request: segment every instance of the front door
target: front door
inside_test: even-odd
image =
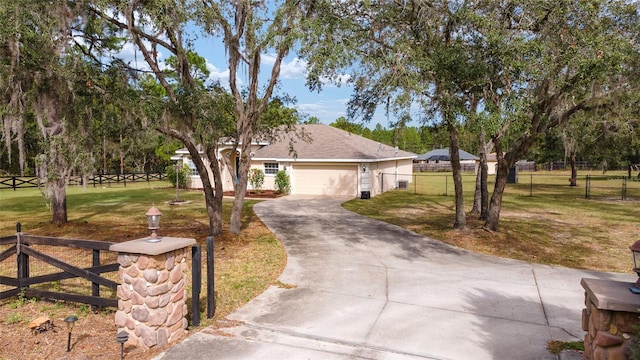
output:
[[[370,191],[370,168],[369,164],[363,164],[361,168],[362,170],[360,180],[361,178],[361,184],[360,182],[361,190],[362,191]]]

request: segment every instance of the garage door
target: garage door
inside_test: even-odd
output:
[[[330,164],[326,165],[294,165],[292,173],[292,185],[291,194],[317,195],[342,195],[357,196],[357,171],[358,167],[355,165],[335,165]]]

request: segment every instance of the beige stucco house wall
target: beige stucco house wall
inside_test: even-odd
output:
[[[412,162],[416,154],[399,150],[395,148],[327,125],[314,124],[312,125],[298,125],[295,132],[281,135],[277,142],[255,144],[252,148],[251,167],[261,169],[265,174],[263,189],[275,189],[275,174],[283,169],[290,176],[291,194],[361,196],[363,191],[370,191],[370,197],[398,187],[398,181],[405,181],[404,185],[412,181]],[[224,191],[233,190],[233,177],[225,165],[224,170]],[[192,177],[191,187],[197,188],[202,182]],[[237,155],[229,156],[233,167]],[[306,141],[296,135],[304,132]],[[220,151],[226,151],[222,146]]]
[[[223,191],[234,191],[235,171],[239,155],[239,150],[233,155],[233,148],[232,144],[222,144],[218,151],[218,158],[220,159],[224,156],[227,160],[219,163],[222,175]],[[188,150],[184,149],[180,149],[176,151],[176,156],[171,158],[190,167],[192,173],[187,182],[187,187],[191,189],[202,189],[203,185],[202,180],[195,167],[192,161]],[[267,143],[256,143],[251,145],[251,150],[255,151],[261,147],[267,145]],[[209,165],[207,160],[205,159],[205,164]],[[213,182],[211,175],[209,180]]]
[[[497,171],[497,157],[495,153],[491,153],[487,155],[487,171],[488,175],[495,175]]]

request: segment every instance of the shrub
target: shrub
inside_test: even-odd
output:
[[[253,168],[249,170],[248,177],[249,182],[254,190],[258,193],[261,191],[264,184],[264,173],[261,169],[255,168]]]
[[[290,179],[288,175],[285,170],[281,170],[276,173],[275,180],[275,187],[277,192],[284,194],[288,194],[290,191]]]
[[[187,185],[187,179],[191,172],[188,166],[184,164],[181,170],[177,175],[177,180],[180,188],[186,189]],[[171,165],[166,167],[167,178],[174,188],[176,185],[176,165]]]

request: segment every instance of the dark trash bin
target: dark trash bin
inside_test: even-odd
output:
[[[361,191],[361,199],[370,199],[370,191]]]
[[[514,184],[518,182],[518,171],[517,166],[514,166],[510,168],[509,169],[507,177],[507,183],[511,183]]]

